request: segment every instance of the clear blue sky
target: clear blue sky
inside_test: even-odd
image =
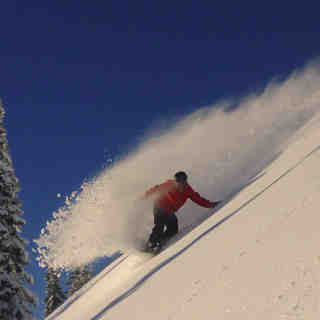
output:
[[[56,197],[57,193],[67,195],[79,187],[85,179],[100,171],[108,158],[124,153],[154,121],[188,113],[201,106],[213,103],[224,97],[237,96],[261,87],[274,76],[283,76],[311,59],[320,55],[320,38],[319,9],[303,3],[284,5],[278,2],[275,6],[271,2],[249,4],[235,2],[216,5],[215,1],[81,1],[11,1],[0,4],[0,95],[4,101],[7,114],[5,125],[8,131],[9,145],[16,173],[22,188],[20,195],[27,222],[23,235],[30,241],[38,237],[41,229],[54,211],[62,205],[63,200]],[[43,274],[35,262],[33,252],[28,270],[35,276],[36,282],[32,289],[42,300],[44,295]]]

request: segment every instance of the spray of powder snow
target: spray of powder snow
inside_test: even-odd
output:
[[[86,182],[79,191],[68,199],[64,208],[53,214],[53,218],[42,231],[39,239],[35,241],[38,247],[40,265],[66,270],[89,263],[97,258],[111,254],[119,250],[136,250],[146,238],[152,227],[153,222],[151,201],[142,201],[141,197],[147,189],[172,177],[176,171],[184,170],[188,173],[191,186],[206,198],[213,200],[222,200],[233,191],[245,184],[281,151],[289,137],[315,113],[320,101],[320,69],[318,63],[313,62],[304,69],[294,73],[284,81],[273,81],[262,92],[253,94],[240,101],[225,101],[213,106],[201,109],[178,121],[168,129],[150,133],[136,150],[114,164],[90,182]],[[200,217],[208,214],[208,210],[189,202],[178,214],[180,227],[194,223]]]

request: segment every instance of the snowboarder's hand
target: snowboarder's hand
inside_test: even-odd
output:
[[[215,201],[217,202],[213,202],[212,208],[216,207],[217,206],[222,202],[220,201]]]

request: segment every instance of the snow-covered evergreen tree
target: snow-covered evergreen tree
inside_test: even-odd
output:
[[[29,256],[25,248],[28,242],[21,237],[18,233],[22,231],[22,227],[26,221],[20,217],[24,212],[20,209],[21,204],[17,197],[17,192],[19,191],[18,180],[15,175],[8,149],[8,143],[6,135],[6,131],[3,127],[3,119],[5,112],[0,99],[0,319],[11,320],[26,320],[35,319],[30,308],[37,304],[37,299],[25,286],[26,283],[33,283],[32,277],[24,271],[24,267],[29,263]]]
[[[70,287],[67,293],[71,295],[78,290],[88,282],[93,276],[93,266],[91,265],[86,265],[88,266],[81,267],[74,270],[70,272],[68,276],[67,285]]]
[[[51,313],[66,300],[66,297],[60,285],[59,281],[59,277],[57,272],[51,268],[50,267],[47,271],[46,278],[47,283],[46,287],[45,306],[45,315],[47,316]]]

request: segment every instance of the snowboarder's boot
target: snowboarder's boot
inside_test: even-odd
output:
[[[156,254],[160,252],[162,248],[162,245],[160,241],[155,242],[153,243],[150,241],[148,241],[146,245],[146,252],[150,252],[151,253]]]
[[[157,245],[157,243],[154,243],[149,240],[148,241],[146,244],[146,248],[145,248],[147,252],[153,252],[154,249]]]
[[[162,249],[162,245],[161,242],[159,242],[153,247],[152,251],[154,254],[158,254]]]

